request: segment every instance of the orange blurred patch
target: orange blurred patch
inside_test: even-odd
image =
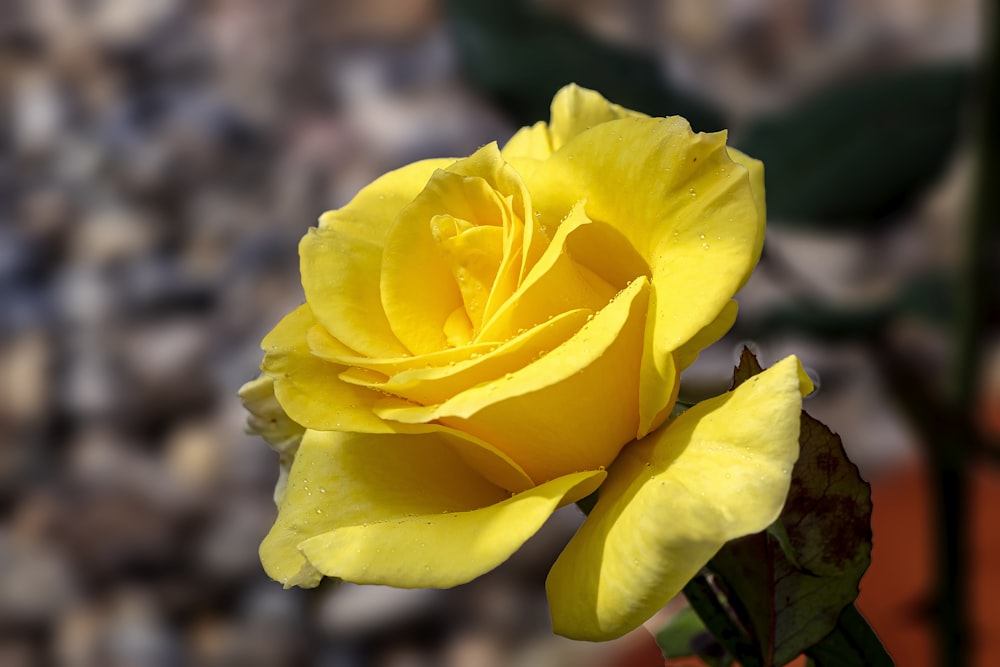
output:
[[[858,606],[877,632],[897,664],[912,667],[931,666],[936,660],[932,610],[933,536],[931,532],[933,519],[927,471],[922,467],[911,467],[876,479],[872,485],[874,510],[873,521],[874,545],[872,565],[862,582]],[[1000,504],[1000,470],[983,467],[971,472],[969,494],[969,594],[972,622],[970,654],[974,665],[991,666],[1000,664],[1000,545],[1000,526],[995,513]]]

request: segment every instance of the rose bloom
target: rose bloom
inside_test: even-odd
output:
[[[253,416],[251,426],[282,452],[283,474],[276,492],[278,518],[259,550],[267,573],[286,586],[316,586],[324,575],[358,583],[447,588],[466,582],[501,564],[559,508],[599,490],[597,504],[550,570],[547,589],[555,632],[576,638],[606,640],[635,628],[675,595],[727,540],[762,530],[778,516],[796,457],[801,395],[811,386],[792,356],[726,394],[703,402],[671,420],[681,371],[733,324],[737,293],[758,259],[765,234],[762,164],[726,146],[726,133],[695,134],[681,117],[652,118],[610,103],[597,93],[570,85],[553,99],[551,121],[520,130],[502,150],[490,143],[466,158],[419,161],[378,178],[341,209],[325,213],[299,245],[305,304],[284,318],[264,340],[263,376],[240,391]]]

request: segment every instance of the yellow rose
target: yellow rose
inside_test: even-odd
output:
[[[325,213],[300,243],[301,269],[306,302],[265,337],[263,370],[283,411],[306,430],[295,455],[274,526],[260,548],[268,574],[286,585],[315,586],[323,576],[404,587],[449,587],[469,581],[503,562],[559,508],[601,488],[597,505],[552,569],[547,587],[556,631],[572,637],[607,640],[637,626],[676,593],[727,539],[764,529],[781,511],[796,454],[801,392],[809,383],[791,357],[728,394],[702,403],[665,425],[676,399],[679,373],[731,326],[737,309],[733,298],[759,257],[765,220],[762,165],[726,146],[726,133],[694,134],[682,118],[650,118],[610,103],[594,92],[568,85],[553,100],[551,123],[521,129],[501,151],[491,143],[467,158],[420,161],[380,177],[341,209]]]

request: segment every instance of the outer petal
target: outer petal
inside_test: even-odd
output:
[[[553,153],[547,125],[544,121],[539,121],[531,126],[524,127],[514,134],[501,151],[502,156],[507,159],[514,157],[537,159],[544,159]]]
[[[646,114],[628,109],[610,102],[597,92],[574,84],[569,84],[560,89],[554,97],[551,106],[550,132],[552,148],[556,151],[576,136],[602,123],[623,118],[649,118]]]
[[[787,495],[792,465],[797,458],[801,395],[811,389],[801,380],[799,360],[789,357],[728,393],[700,403],[651,436],[626,448],[614,463],[594,509],[554,565],[546,582],[555,631],[579,639],[604,640],[619,636],[638,626],[681,590],[685,583],[730,539],[760,531],[776,519]]]
[[[424,565],[442,571],[438,578],[452,576],[447,572],[464,572],[472,578],[497,565],[522,544],[561,502],[571,502],[593,490],[603,478],[602,472],[583,473],[513,496],[476,474],[434,434],[381,436],[346,433],[307,431],[295,460],[275,524],[261,546],[261,558],[269,575],[287,585],[316,585],[321,572],[359,582],[372,580],[381,567],[381,582],[399,586],[414,585],[412,576],[425,576]],[[445,538],[433,524],[438,521],[460,532],[475,524],[484,529],[481,543]],[[453,552],[434,545],[439,560],[432,563],[418,558],[420,541],[431,543],[439,539],[451,539]],[[390,572],[395,562],[417,556],[419,572]],[[357,560],[360,554],[369,559],[367,568]],[[399,520],[407,529],[393,530]],[[469,559],[471,547],[478,559]]]
[[[730,300],[715,319],[696,334],[683,345],[676,350],[675,355],[677,366],[682,371],[694,363],[700,352],[720,339],[727,333],[734,323],[738,312],[738,304],[737,300]]]
[[[730,158],[735,162],[745,167],[748,171],[755,205],[757,210],[758,218],[757,243],[754,252],[755,256],[759,257],[762,250],[765,237],[766,207],[765,196],[765,186],[764,167],[761,161],[751,157],[733,147],[727,147]]]
[[[238,393],[244,407],[250,414],[247,423],[247,432],[259,435],[279,454],[279,474],[274,493],[275,503],[279,502],[284,493],[291,464],[304,433],[304,428],[290,419],[278,402],[275,396],[273,379],[265,374],[244,384]]]
[[[606,222],[624,235],[649,265],[656,297],[656,349],[660,353],[677,349],[715,319],[749,275],[758,258],[762,220],[748,168],[732,160],[725,144],[725,133],[693,134],[683,118],[632,118],[605,122],[576,136],[544,162],[519,163],[538,210],[553,216],[555,211],[569,211],[575,202],[586,197],[586,213],[592,220]]]
[[[384,175],[363,189],[345,207],[321,215],[319,230],[310,230],[300,244],[302,282],[307,300],[312,306],[318,320],[337,338],[362,354],[373,356],[401,356],[407,352],[393,335],[381,309],[378,289],[383,247],[387,232],[398,214],[423,188],[434,171],[453,163],[452,158],[417,162]]]
[[[378,392],[341,381],[338,376],[345,368],[311,355],[307,341],[308,333],[316,321],[309,304],[304,304],[284,318],[261,342],[266,354],[261,369],[274,380],[274,393],[281,406],[292,420],[308,428],[327,430],[341,429],[368,432],[384,432],[393,430],[372,414],[371,406],[382,397]]]
[[[605,478],[605,471],[584,471],[563,476],[489,506],[468,511],[402,517],[378,523],[340,528],[305,541],[299,547],[314,568],[325,574],[358,583],[383,584],[406,588],[419,587],[447,588],[467,582],[498,566],[536,532],[558,507],[580,499],[594,491]]]

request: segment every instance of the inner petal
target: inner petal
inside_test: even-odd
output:
[[[431,230],[451,270],[462,296],[465,311],[474,331],[478,331],[482,322],[488,299],[503,257],[503,227],[495,225],[474,226],[469,222],[444,213],[431,219]]]
[[[484,326],[477,336],[477,342],[507,339],[521,331],[535,326],[558,314],[580,308],[586,308],[596,312],[606,306],[619,289],[575,259],[569,250],[570,238],[592,223],[583,211],[583,205],[574,207],[555,233],[553,240],[533,267],[524,282]]]
[[[343,381],[374,389],[426,405],[441,403],[472,387],[485,382],[493,382],[538,360],[574,335],[594,314],[585,308],[564,313],[485,354],[462,362],[449,362],[447,365],[407,370],[389,377],[358,368],[347,370],[339,376]]]
[[[444,326],[456,308],[464,307],[464,299],[453,269],[455,265],[455,248],[445,248],[442,241],[463,236],[463,228],[500,226],[509,214],[507,204],[484,179],[440,170],[433,175],[424,191],[400,214],[389,233],[384,251],[380,288],[381,301],[392,332],[412,354],[425,354],[449,347]],[[485,252],[489,248],[487,231],[481,244]],[[477,271],[481,274],[489,272],[487,260]]]

